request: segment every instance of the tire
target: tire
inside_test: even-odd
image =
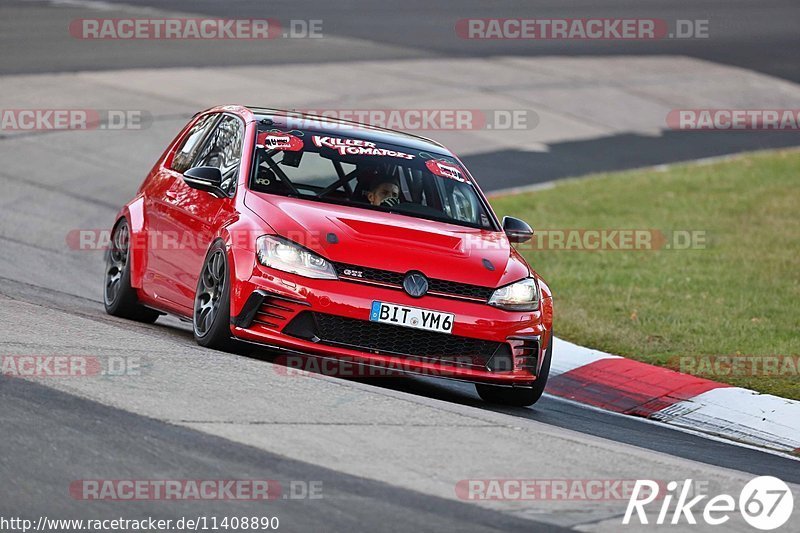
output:
[[[154,323],[161,313],[147,308],[138,303],[137,293],[130,285],[130,232],[127,220],[123,218],[117,223],[112,232],[111,241],[105,255],[105,272],[103,296],[105,311],[111,315],[147,323]]]
[[[483,384],[475,384],[478,395],[485,401],[489,403],[511,406],[524,407],[530,406],[536,403],[541,397],[545,389],[551,364],[552,354],[553,335],[551,330],[549,338],[548,348],[546,349],[541,371],[539,375],[531,388],[517,388],[505,387]]]
[[[225,245],[221,240],[217,240],[211,246],[204,261],[198,281],[194,302],[192,319],[194,336],[197,343],[202,346],[225,351],[232,351],[238,348],[231,334],[230,327],[230,272]]]

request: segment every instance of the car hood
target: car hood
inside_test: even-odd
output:
[[[247,191],[244,204],[268,224],[276,234],[300,244],[334,262],[397,272],[419,271],[432,278],[489,287],[498,287],[529,276],[530,271],[526,263],[512,247],[504,233],[471,228],[395,214]]]

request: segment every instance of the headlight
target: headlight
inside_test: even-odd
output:
[[[534,278],[528,278],[500,288],[495,291],[489,300],[489,304],[502,309],[516,311],[531,311],[538,308],[540,295],[537,283]]]
[[[292,242],[277,236],[265,235],[258,238],[257,243],[257,254],[259,262],[265,266],[306,277],[320,279],[337,279],[336,270],[330,262],[316,254]]]

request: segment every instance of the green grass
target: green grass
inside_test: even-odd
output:
[[[659,169],[604,174],[558,184],[552,189],[492,199],[497,214],[518,216],[536,227],[551,229],[644,229],[705,231],[706,247],[684,250],[630,251],[528,250],[522,252],[554,291],[555,333],[569,341],[653,364],[679,369],[678,356],[763,355],[800,355],[800,151],[785,151],[754,154],[711,164],[682,164]],[[791,370],[777,375],[731,376],[704,374],[711,379],[800,400],[800,376]]]

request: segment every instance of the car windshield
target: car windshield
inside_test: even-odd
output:
[[[250,188],[254,191],[390,212],[481,229],[495,229],[491,216],[463,168],[451,157],[404,147],[308,130],[285,130],[258,131]]]

